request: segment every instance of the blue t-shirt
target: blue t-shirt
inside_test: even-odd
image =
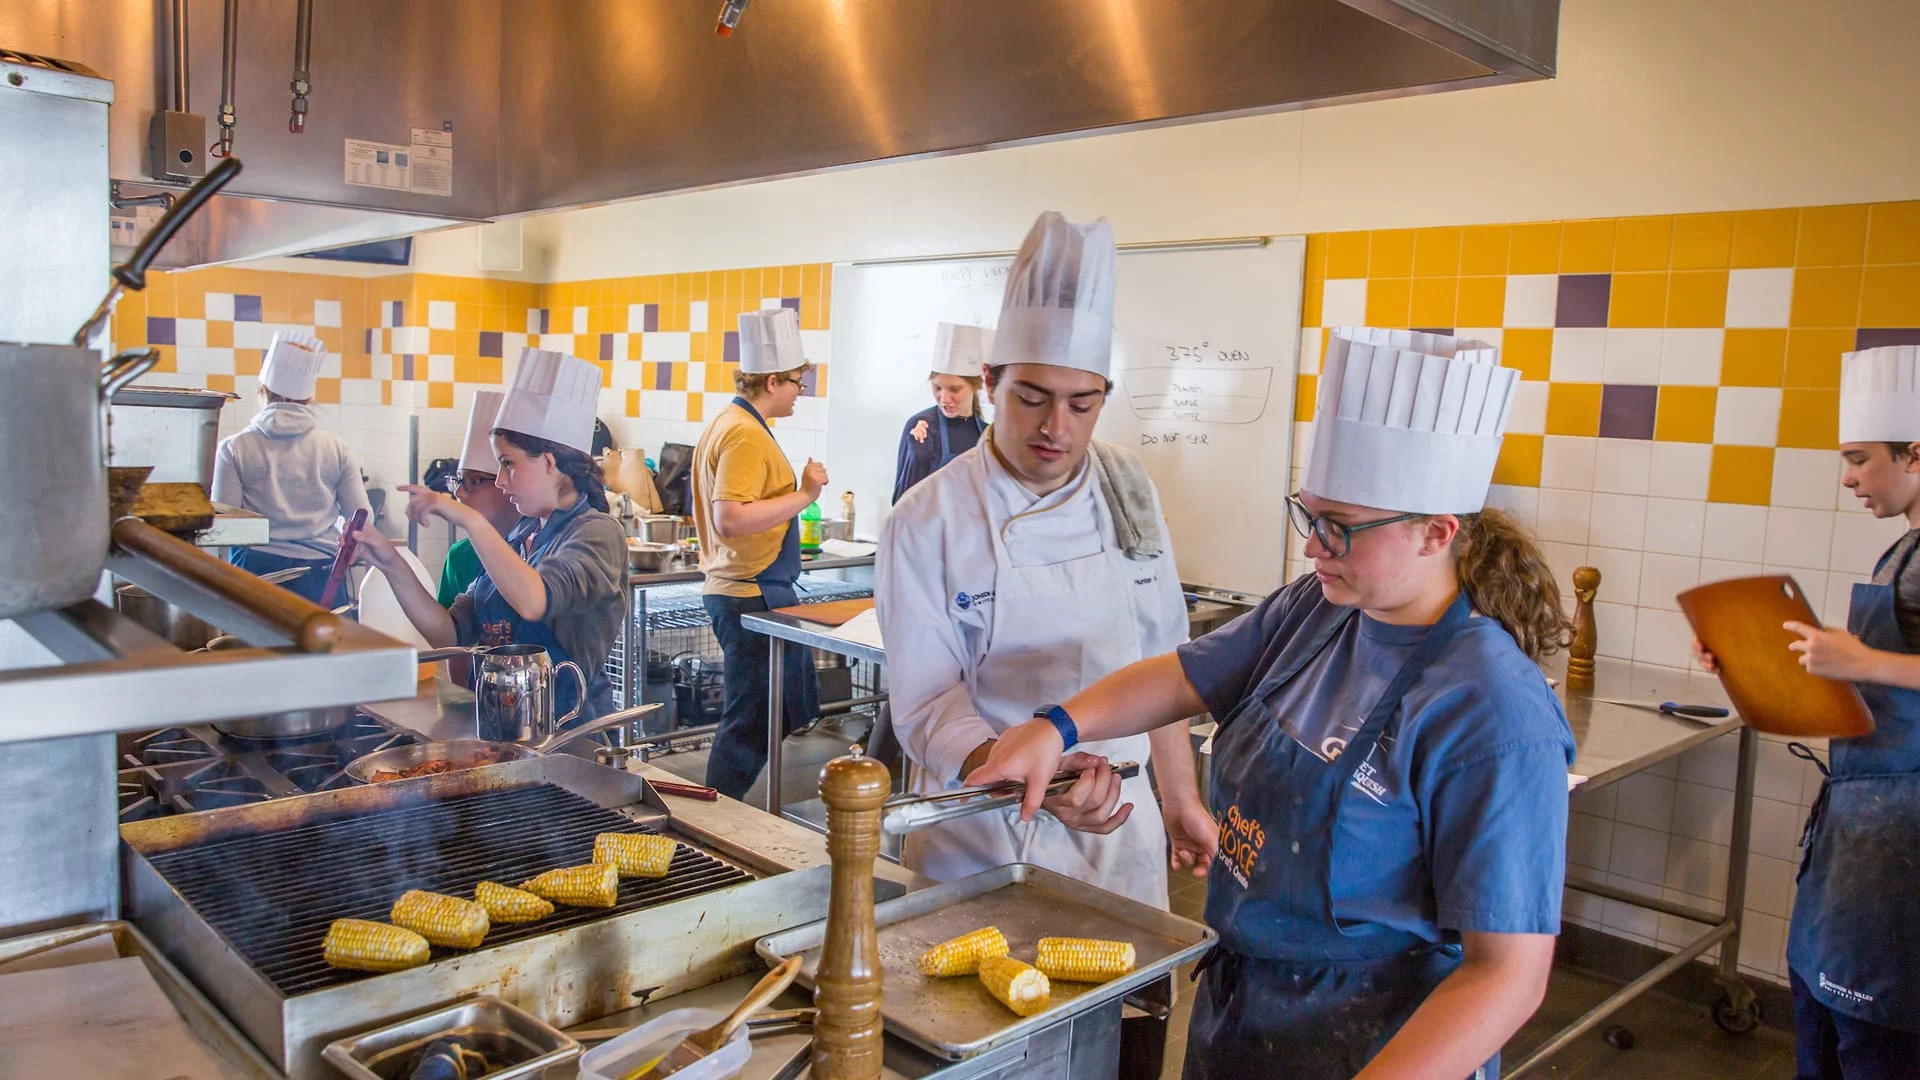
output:
[[[1336,918],[1344,925],[1367,924],[1407,931],[1436,942],[1457,940],[1459,932],[1558,933],[1569,809],[1566,782],[1575,747],[1566,716],[1545,678],[1494,619],[1475,616],[1406,691],[1398,714],[1351,780],[1335,826],[1330,887]],[[1385,687],[1429,628],[1388,625],[1356,613],[1302,671],[1269,695],[1268,706],[1287,735],[1330,764],[1373,709]],[[1287,656],[1304,611],[1329,605],[1311,574],[1270,595],[1256,610],[1177,651],[1186,674],[1216,719],[1225,719]],[[1209,888],[1244,887],[1217,867]]]

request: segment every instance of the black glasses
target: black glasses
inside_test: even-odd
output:
[[[445,480],[445,488],[451,494],[457,494],[485,486],[492,486],[495,482],[494,476],[477,473],[464,473],[450,476]]]
[[[1414,513],[1404,513],[1377,520],[1354,525],[1349,525],[1313,514],[1301,501],[1297,495],[1289,495],[1286,500],[1290,522],[1302,538],[1317,539],[1333,558],[1345,557],[1350,552],[1353,535],[1371,529],[1417,518],[1422,515]]]

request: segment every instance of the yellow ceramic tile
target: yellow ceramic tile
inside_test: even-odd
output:
[[[205,288],[198,274],[186,274],[178,279],[173,300],[173,315],[178,318],[199,319],[205,318]]]
[[[575,283],[561,282],[547,285],[547,306],[569,308],[575,305],[578,287]]]
[[[371,358],[363,353],[356,355],[347,355],[342,357],[342,374],[343,378],[364,379],[371,378]]]
[[[1509,241],[1512,228],[1506,225],[1469,226],[1463,230],[1460,271],[1464,275],[1504,275],[1508,273]]]
[[[1616,328],[1656,328],[1665,325],[1669,275],[1665,273],[1614,273],[1612,277],[1608,326]]]
[[[1412,275],[1415,230],[1408,229],[1373,230],[1370,236],[1368,274],[1369,278],[1390,277],[1406,277]]]
[[[1621,218],[1617,223],[1612,270],[1621,271],[1648,271],[1669,269],[1673,247],[1674,219],[1666,216]]]
[[[392,382],[384,379],[381,383],[381,397],[383,405],[392,405]]]
[[[1730,212],[1675,215],[1673,222],[1671,266],[1674,270],[1723,269],[1729,268],[1734,217]]]
[[[1306,327],[1316,327],[1322,325],[1322,319],[1324,292],[1324,279],[1309,278],[1304,282],[1302,308],[1302,325]]]
[[[1459,280],[1453,277],[1438,278],[1415,278],[1412,283],[1409,325],[1433,329],[1451,329],[1455,324]]]
[[[1863,271],[1857,267],[1799,267],[1794,272],[1790,325],[1795,328],[1854,327],[1858,325]]]
[[[1545,433],[1549,435],[1598,437],[1601,409],[1602,385],[1597,383],[1554,382],[1549,385]]]
[[[1724,326],[1729,275],[1724,269],[1698,271],[1676,271],[1671,275],[1665,325],[1678,328],[1713,328]]]
[[[1799,388],[1838,389],[1842,354],[1853,349],[1856,335],[1852,330],[1811,330],[1795,329],[1788,333],[1784,386]]]
[[[1733,268],[1785,267],[1794,265],[1800,212],[1795,209],[1745,211],[1734,213],[1730,261]]]
[[[821,330],[829,328],[834,288],[833,269],[830,263],[822,266],[823,275],[822,280],[823,304],[819,317]]]
[[[710,363],[705,366],[706,380],[705,391],[710,392],[730,392],[734,389],[733,376],[739,365],[726,363]]]
[[[1870,208],[1866,246],[1866,263],[1873,264],[1920,262],[1920,201],[1873,204]]]
[[[213,348],[229,348],[233,346],[234,336],[234,323],[226,320],[208,320],[206,327],[206,346]]]
[[[1308,234],[1305,239],[1305,279],[1309,281],[1322,280],[1327,277],[1327,258],[1328,234]]]
[[[573,324],[573,309],[571,305],[562,305],[548,308],[548,318],[545,333],[552,334],[570,334],[574,332]]]
[[[1774,451],[1773,447],[1759,447],[1715,445],[1712,450],[1708,497],[1710,501],[1764,506],[1770,504]]]
[[[1519,370],[1521,379],[1527,381],[1545,381],[1549,378],[1553,329],[1505,329],[1502,340],[1501,365]]]
[[[315,385],[314,402],[321,404],[338,404],[341,399],[341,378],[318,378]]]
[[[1654,436],[1655,440],[1703,443],[1712,442],[1717,406],[1717,387],[1664,385],[1659,388]]]
[[[804,267],[800,265],[782,267],[780,277],[780,295],[785,298],[800,298],[802,294]]]
[[[459,331],[468,331],[477,333],[480,328],[482,305],[477,302],[456,302],[456,310],[455,329]]]
[[[1370,234],[1364,231],[1332,233],[1327,236],[1327,265],[1326,276],[1330,279],[1363,278],[1369,276],[1369,256]]]
[[[1544,443],[1544,436],[1540,435],[1510,433],[1504,437],[1492,478],[1492,483],[1516,486],[1538,487],[1540,483]]]
[[[626,391],[626,402],[625,415],[632,418],[637,418],[640,414],[640,390],[630,390]]]
[[[637,363],[643,361],[643,345],[644,337],[643,333],[629,333],[628,338],[628,361]]]
[[[1920,327],[1920,264],[1870,266],[1864,271],[1858,322],[1861,327]]]
[[[1837,448],[1839,397],[1838,390],[1794,388],[1784,391],[1777,443],[1783,447],[1828,450]]]
[[[163,318],[175,316],[176,284],[175,276],[161,272],[155,272],[148,275],[146,288],[142,294],[145,299],[148,316]]]
[[[639,287],[639,298],[634,302],[647,304],[660,302],[661,292],[661,280],[658,275],[644,277],[641,281]]]
[[[1867,205],[1852,205],[1805,208],[1800,213],[1800,227],[1795,266],[1859,266],[1864,258],[1869,209]]]
[[[1311,422],[1314,416],[1318,382],[1318,375],[1299,375],[1296,379],[1295,402],[1295,413],[1294,418],[1296,422]]]
[[[688,275],[688,294],[686,298],[690,301],[707,301],[711,299],[711,275],[707,272],[695,272]]]
[[[235,393],[235,377],[230,375],[210,374],[205,376],[205,387],[210,390],[228,393]]]
[[[1464,229],[1457,227],[1431,227],[1416,230],[1415,239],[1413,273],[1417,277],[1457,276],[1460,272]]]
[[[451,409],[453,404],[453,384],[449,382],[428,382],[428,407],[438,409]]]
[[[690,368],[688,364],[676,363],[669,365],[670,389],[678,391],[688,390],[687,382]]]
[[[1563,227],[1559,273],[1595,273],[1606,272],[1612,269],[1616,222],[1612,219],[1597,219],[1564,222]]]
[[[118,348],[131,348],[146,344],[147,329],[145,295],[142,291],[124,294],[114,309],[112,319],[112,340]]]
[[[815,369],[815,396],[824,399],[828,394],[828,380],[831,364],[822,364]]]
[[[1367,289],[1366,315],[1367,325],[1382,328],[1406,328],[1410,326],[1409,318],[1411,299],[1411,278],[1369,278]]]
[[[615,329],[612,318],[613,307],[605,305],[597,305],[589,308],[589,321],[587,329],[590,334],[602,334],[611,332]],[[622,325],[621,330],[626,329]]]
[[[686,405],[686,419],[690,422],[702,422],[704,418],[704,406],[705,398],[700,394],[689,394]]]
[[[505,308],[497,304],[483,304],[480,309],[480,315],[479,330],[491,332],[501,332],[505,330],[507,321]]]
[[[750,268],[744,271],[743,296],[747,300],[757,301],[774,296],[774,292],[768,289],[765,280],[765,274],[761,268]],[[777,288],[777,274],[775,279]]]
[[[470,355],[455,355],[454,360],[454,380],[459,383],[491,387],[504,383],[503,358]]]
[[[1512,274],[1550,274],[1559,272],[1563,230],[1561,222],[1535,222],[1511,226],[1508,265],[1508,272]]]
[[[429,347],[428,352],[433,355],[453,355],[457,350],[457,332],[452,330],[429,330]]]
[[[1453,326],[1460,327],[1489,328],[1502,326],[1504,318],[1504,304],[1507,278],[1503,276],[1467,277],[1459,279],[1457,312]]]
[[[150,370],[155,373],[177,373],[177,354],[175,348],[171,346],[158,346],[154,348],[159,355],[154,367]]]
[[[234,373],[239,376],[258,376],[264,364],[264,350],[252,349],[235,349]]]
[[[313,327],[315,336],[322,344],[327,352],[338,354],[344,354],[345,331],[341,328],[333,327]]]
[[[1785,329],[1729,328],[1725,333],[1720,381],[1722,386],[1773,387],[1783,386],[1788,333]]]

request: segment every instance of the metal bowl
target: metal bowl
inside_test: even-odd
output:
[[[677,544],[629,540],[627,544],[630,568],[636,572],[653,573],[665,571],[673,559],[678,550]]]

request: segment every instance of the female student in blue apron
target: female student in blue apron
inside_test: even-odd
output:
[[[1534,658],[1571,639],[1558,588],[1537,548],[1509,518],[1483,507],[1517,373],[1498,367],[1494,349],[1435,335],[1362,329],[1332,331],[1303,491],[1288,506],[1316,572],[1282,588],[1245,617],[1176,651],[1125,668],[1004,735],[969,783],[1021,778],[1034,793],[1075,741],[1121,737],[1206,711],[1218,719],[1211,795],[1221,843],[1208,877],[1207,921],[1222,937],[1202,966],[1183,1075],[1193,1078],[1495,1077],[1500,1047],[1535,1010],[1547,986],[1562,894],[1572,732]]]
[[[929,382],[936,404],[908,419],[900,440],[893,503],[897,503],[907,490],[977,444],[986,424],[980,413],[984,366],[992,351],[993,330],[942,322],[938,326],[933,364]]]
[[[1843,358],[1838,436],[1843,464],[1842,481],[1877,519],[1903,518],[1909,530],[1878,560],[1871,583],[1854,586],[1846,631],[1786,623],[1802,639],[1789,646],[1814,675],[1856,683],[1875,720],[1875,731],[1862,737],[1831,740],[1825,781],[1806,825],[1787,953],[1795,1010],[1797,1077],[1803,1080],[1873,1080],[1920,1075],[1920,891],[1914,880],[1920,857],[1920,556],[1920,351],[1909,345],[1849,353]],[[1704,668],[1714,672],[1718,664],[1694,643]],[[1814,756],[1796,743],[1796,754]]]
[[[500,470],[495,481],[524,517],[504,538],[474,509],[426,487],[409,486],[408,517],[425,526],[437,517],[464,529],[481,561],[483,573],[445,609],[405,566],[391,542],[371,527],[358,533],[369,559],[385,574],[410,621],[432,645],[536,645],[546,649],[554,663],[572,659],[589,677],[583,720],[610,712],[614,701],[603,667],[620,627],[627,565],[624,530],[608,512],[601,470],[589,456],[601,375],[598,366],[565,354],[529,348],[523,354],[514,383],[500,407],[491,435]],[[577,696],[572,678],[555,680],[556,716],[573,710]]]

